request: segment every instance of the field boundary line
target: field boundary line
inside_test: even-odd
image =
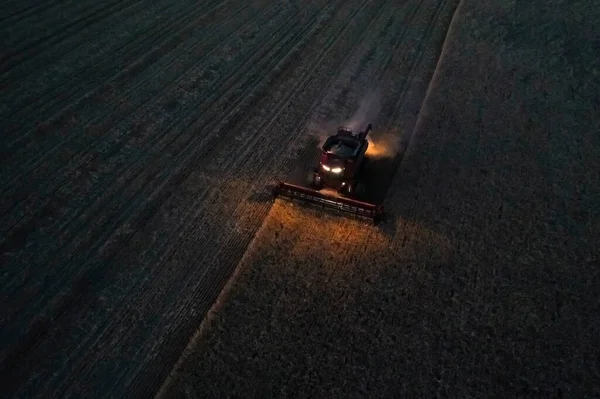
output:
[[[219,313],[219,311],[230,295],[247,262],[247,260],[253,253],[253,251],[258,244],[258,239],[266,228],[267,222],[271,220],[270,216],[277,201],[275,200],[265,216],[260,226],[255,232],[253,237],[244,251],[242,258],[240,259],[211,306],[202,319],[200,324],[189,340],[183,351],[179,356],[179,358],[161,385],[154,398],[157,399],[167,399],[169,392],[173,387],[174,380],[177,376],[182,365],[186,360],[189,353],[193,351],[200,340],[211,326],[216,317]]]
[[[422,127],[423,121],[423,111],[429,102],[433,88],[434,82],[438,80],[440,72],[441,66],[445,61],[449,40],[449,39],[456,30],[455,26],[457,22],[457,16],[461,14],[463,5],[466,0],[460,0],[454,11],[447,29],[436,64],[436,65],[431,78],[429,81],[424,97],[419,108],[419,114],[415,123],[409,140],[406,147],[404,156],[403,156],[401,161],[397,166],[400,167],[409,154],[413,145],[416,132]]]

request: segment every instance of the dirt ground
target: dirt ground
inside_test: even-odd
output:
[[[277,200],[227,286],[185,352],[162,393],[166,397],[500,397],[595,397],[600,395],[600,267],[600,160],[600,56],[600,38],[593,25],[600,15],[590,2],[547,2],[533,6],[530,1],[461,2],[409,146],[384,202],[393,219],[378,228]]]

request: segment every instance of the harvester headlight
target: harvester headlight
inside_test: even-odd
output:
[[[332,172],[337,174],[342,172],[343,169],[339,167],[335,167],[337,168],[332,168],[331,171]]]

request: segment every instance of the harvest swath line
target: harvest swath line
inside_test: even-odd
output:
[[[124,184],[127,185],[127,184],[128,183]],[[170,143],[169,142],[169,144],[170,144]]]
[[[177,86],[181,86],[181,82],[185,77],[187,72],[201,63],[206,60],[208,56],[212,54],[215,49],[212,50],[207,54],[200,49],[195,51],[201,55],[200,59],[194,59],[193,63],[185,68],[182,75],[169,83],[167,86],[168,89],[173,88]],[[143,83],[147,84],[148,81],[154,81],[158,80],[156,76],[150,76],[154,72],[150,69],[146,74],[142,75],[136,80],[141,82],[128,91],[126,95],[133,93],[140,89],[139,85]],[[148,115],[144,115],[140,116],[135,114],[127,119],[133,119],[137,118],[144,119],[149,119],[146,117],[152,117],[152,114]],[[153,101],[146,104],[142,103],[141,105],[147,106],[156,104],[161,98],[159,97]],[[174,69],[177,66],[174,63],[175,59],[172,59],[170,63],[166,66],[168,67],[173,66]],[[90,148],[89,147],[79,153],[85,155],[86,155]],[[168,73],[168,69],[162,67],[161,73]],[[234,32],[228,34],[228,37],[231,37],[236,33]],[[107,142],[103,141],[102,142],[96,145],[96,146],[105,144]],[[156,113],[160,112],[160,109],[154,112],[156,118]],[[64,141],[58,145],[66,143],[68,141]],[[127,97],[122,101],[128,101]],[[80,165],[77,165],[76,168],[80,168]],[[122,133],[121,136],[125,135],[125,133]],[[56,146],[55,148],[50,151],[56,150]],[[122,114],[124,117],[125,115],[123,112]],[[208,41],[207,44],[212,42]],[[133,109],[139,108],[139,106]],[[268,10],[263,11],[267,12]],[[155,68],[159,68],[158,66]],[[175,75],[176,77],[179,75]],[[106,152],[107,150],[103,151]]]
[[[133,42],[141,40],[145,41],[158,34],[165,34],[163,24],[171,24],[173,19],[185,17],[184,20],[190,20],[189,16],[208,12],[225,4],[227,0],[215,0],[211,3],[206,4],[204,8],[192,7],[185,3],[175,3],[164,0],[154,3],[149,6],[141,3],[147,0],[142,0],[112,14],[110,19],[102,20],[88,26],[76,35],[63,37],[65,39],[51,44],[44,49],[37,51],[21,63],[18,71],[12,70],[2,75],[6,85],[14,85],[18,83],[11,81],[18,77],[22,79],[37,71],[43,74],[48,65],[41,65],[39,61],[49,60],[52,65],[58,65],[65,64],[70,67],[72,62],[63,62],[67,55],[76,56],[75,52],[92,48],[93,54],[78,61],[85,62],[89,69],[93,69],[99,63],[105,63],[109,60],[103,52],[108,43],[114,43],[117,47],[113,50],[120,50]],[[158,21],[151,20],[149,16],[156,17],[160,22],[160,29],[152,25]],[[174,13],[161,14],[172,9]],[[111,51],[110,55],[114,57],[118,54]],[[135,16],[138,20],[127,20]],[[69,74],[69,76],[79,77],[80,75]],[[20,38],[16,37],[14,41],[19,42]],[[215,6],[211,7],[213,3],[219,3]],[[127,39],[122,38],[124,32]],[[124,52],[124,56],[132,56]],[[104,33],[105,38],[99,33]],[[150,31],[150,35],[145,34]],[[13,72],[13,77],[9,72]],[[40,79],[44,79],[43,75]]]
[[[41,37],[37,37],[21,47],[9,52],[0,59],[2,67],[2,75],[17,66],[20,60],[36,51],[40,51],[39,46],[46,43],[51,46],[59,42],[65,38],[78,33],[88,27],[90,22],[97,23],[115,14],[145,0],[129,0],[125,2],[121,0],[116,0],[106,5],[101,5],[96,9],[91,9],[89,13],[83,16],[80,15],[77,9],[72,12],[78,17],[71,17],[63,14],[63,17],[67,18],[70,22],[56,30]]]
[[[386,43],[389,38],[390,32],[394,32],[397,24],[405,22],[400,18],[396,18],[396,13],[404,13],[404,7],[395,7],[394,10],[387,15],[387,21],[382,21],[381,25],[385,26],[381,32],[374,32],[380,34],[376,40],[378,44],[369,46],[370,42],[365,42],[362,51],[356,52],[347,62],[354,58],[354,63],[359,63],[358,69],[348,69],[354,73],[348,76],[341,76],[331,83],[330,87],[327,91],[328,95],[324,97],[319,106],[320,112],[315,113],[311,118],[317,121],[317,125],[323,126],[328,124],[331,120],[336,120],[343,115],[346,117],[351,110],[356,104],[350,99],[351,95],[358,95],[358,91],[364,91],[364,82],[358,89],[357,84],[361,84],[368,76],[368,80],[377,79],[377,59],[379,54],[394,54],[387,47]]]
[[[438,1],[438,4],[431,18],[431,22],[427,26],[427,28],[420,46],[418,48],[417,56],[410,56],[411,60],[410,67],[407,73],[402,75],[407,77],[402,84],[402,87],[399,102],[403,103],[404,97],[409,83],[408,76],[414,76],[416,70],[423,57],[424,51],[423,43],[431,42],[429,41],[433,34],[434,28],[438,27],[437,21],[440,16],[447,2],[446,0]],[[392,181],[403,158],[403,154],[398,154],[394,158],[390,172],[385,181],[386,193]],[[394,123],[399,120],[399,116],[403,109],[403,107],[397,107],[395,112],[390,119]],[[404,151],[410,144],[412,138],[412,134],[408,138],[404,137],[402,138],[407,140]],[[429,77],[430,81],[435,71],[435,67],[433,72]],[[453,16],[456,8],[450,11]],[[411,132],[414,127],[414,123],[409,129]],[[448,31],[448,26],[446,26],[444,30]],[[408,49],[404,54],[408,54]],[[423,102],[425,97],[423,96]],[[439,51],[441,52],[441,47]]]
[[[46,15],[35,14],[31,21],[23,20],[14,22],[10,29],[10,34],[7,40],[7,47],[12,49],[5,57],[9,67],[3,70],[2,76],[5,77],[8,72],[12,71],[14,67],[19,66],[22,70],[24,65],[36,58],[38,54],[55,48],[66,42],[74,41],[80,43],[85,42],[95,34],[99,34],[101,26],[120,22],[121,17],[135,13],[141,9],[141,5],[145,0],[131,0],[122,7],[111,10],[112,5],[109,6],[99,19],[81,27],[80,31],[72,32],[76,37],[68,33],[64,34],[60,31],[65,23],[67,28],[82,21],[80,20],[75,21],[64,12],[55,11]],[[48,25],[57,30],[44,37],[39,36],[48,33]],[[92,10],[91,14],[87,18],[94,17],[97,13],[105,10],[101,9],[96,11]],[[79,14],[77,7],[67,7],[75,14]],[[24,27],[29,27],[30,31],[25,31]],[[25,58],[27,62],[19,63]],[[16,58],[14,63],[9,62]],[[81,6],[82,2],[75,5]],[[27,40],[33,38],[32,42]]]
[[[424,0],[422,0],[415,4],[406,22],[405,27],[401,32],[393,46],[393,51],[387,53],[381,61],[382,61],[379,72],[376,76],[380,76],[379,82],[381,82],[392,73],[388,70],[390,64],[394,60],[396,55],[396,51],[401,45],[406,36],[410,25],[413,20],[421,8],[423,4]],[[421,47],[424,43],[420,41]],[[408,76],[405,78],[408,79]]]
[[[104,155],[111,152],[113,153],[117,147],[111,150],[110,148],[101,148],[108,146],[107,140],[95,141],[96,136],[103,138],[108,132],[110,128],[114,128],[114,118],[101,127],[101,132],[90,135],[89,139],[92,143],[76,153],[72,154],[66,166],[60,166],[66,161],[58,160],[59,165],[52,168],[44,168],[46,174],[50,176],[54,175],[63,181],[57,182],[48,179],[48,176],[42,176],[38,180],[46,184],[42,187],[51,187],[59,187],[49,194],[54,195],[57,191],[61,189],[63,184],[71,181],[74,173],[80,171],[83,165],[92,161],[100,156],[99,152]],[[140,116],[133,113],[143,107],[149,107],[165,100],[160,96],[153,96],[148,101],[134,106],[133,109],[126,109],[120,113],[121,120],[138,118],[145,119],[157,116],[157,112],[152,112],[148,110]],[[166,85],[163,91],[167,91],[175,88],[181,85],[181,81],[185,78],[186,73],[197,65],[207,60],[210,55],[218,49],[214,48],[191,65],[185,68],[183,74],[179,76],[175,75],[174,79]],[[48,158],[62,146],[70,142],[66,139],[60,142],[50,149],[41,149],[42,155],[38,162],[28,171],[31,173],[35,169],[40,167],[43,161]],[[137,94],[142,86],[153,80],[151,76],[145,77],[153,72],[148,70],[147,74],[141,75],[136,81],[135,86],[127,91],[125,96],[129,96],[133,94]],[[129,136],[127,129],[123,129],[120,133],[114,140],[118,146],[120,138]],[[17,184],[20,180],[20,176],[16,175],[11,182],[13,190],[18,189]],[[15,198],[14,193],[7,193],[10,188],[5,186],[5,190],[3,194],[3,198]],[[38,189],[34,191],[40,196],[47,195],[46,189]],[[9,210],[1,212],[14,217],[16,214],[11,207]],[[173,56],[168,65],[175,67],[175,62],[178,56]],[[106,107],[106,116],[102,114],[96,119],[106,119],[110,110]],[[37,159],[34,154],[23,154],[29,159]],[[227,34],[230,39],[242,27],[238,27],[237,31]],[[13,201],[12,207],[16,206],[23,198]],[[14,223],[6,222],[2,225],[7,225],[13,227]],[[68,137],[74,136],[78,134],[75,130]],[[36,201],[35,197],[30,197],[31,201]],[[122,101],[128,101],[127,97]],[[117,165],[113,169],[118,170]],[[35,146],[31,149],[35,151]],[[73,165],[72,162],[78,162]],[[83,139],[87,138],[86,134]]]
[[[42,105],[28,104],[24,105],[24,111],[30,111],[35,108],[40,117],[32,120],[27,119],[22,125],[15,129],[15,134],[24,129],[29,130],[8,144],[5,151],[9,154],[29,143],[25,140],[45,129],[60,128],[75,116],[76,111],[90,101],[104,99],[104,114],[99,115],[92,106],[90,117],[84,120],[90,125],[100,120],[105,120],[116,112],[111,102],[128,102],[130,95],[138,90],[139,86],[154,78],[153,74],[163,73],[178,60],[176,55],[170,55],[181,46],[198,51],[203,50],[193,66],[207,58],[206,51],[217,43],[228,40],[240,30],[239,26],[231,30],[226,24],[248,8],[247,4],[235,10],[223,10],[226,16],[221,23],[207,32],[197,32],[198,40],[189,43],[180,37],[198,30],[196,25],[205,18],[210,18],[220,5],[206,12],[187,13],[185,21],[189,23],[182,28],[178,23],[182,20],[174,17],[173,24],[166,29],[145,37],[140,44],[130,40],[131,48],[127,45],[122,48],[123,61],[127,66],[119,71],[107,81],[102,75],[102,71],[95,75],[101,83],[91,89],[83,88],[76,84],[69,88],[58,86],[59,92],[53,91],[48,92],[48,99],[41,98]],[[22,154],[27,160],[39,156],[47,157],[66,142],[62,141],[49,147],[36,145],[29,149],[33,152]],[[134,85],[123,92],[115,93],[111,92],[115,86],[132,85],[130,78],[140,71],[144,72],[133,81]],[[101,57],[106,62],[90,65],[94,70],[114,64],[113,58]],[[234,21],[243,25],[252,19],[259,10],[251,10],[246,19]],[[79,77],[90,72],[84,69]],[[112,100],[103,98],[112,93]],[[219,32],[223,32],[222,36],[216,37]],[[62,101],[48,101],[58,98]],[[113,53],[116,58],[121,54]],[[120,118],[127,114],[123,111]],[[200,42],[203,48],[197,48]],[[148,47],[153,49],[148,52]],[[22,112],[27,115],[32,113]],[[267,12],[268,8],[261,12]],[[144,70],[150,66],[150,70]]]
[[[70,73],[53,88],[44,88],[44,82],[48,80],[46,69],[25,84],[33,87],[18,88],[27,95],[19,104],[14,98],[9,100],[18,110],[13,119],[20,120],[19,115],[31,115],[34,109],[37,117],[28,120],[15,131],[30,130],[8,145],[19,148],[24,145],[23,141],[43,128],[38,125],[51,127],[56,124],[69,119],[77,106],[81,106],[83,101],[100,97],[114,85],[116,81],[126,82],[131,75],[176,48],[177,42],[182,42],[184,37],[197,30],[199,21],[213,16],[216,10],[228,3],[225,1],[208,10],[201,9],[190,12],[184,8],[183,13],[174,15],[163,21],[151,21],[145,31],[137,34],[124,44],[117,38],[112,39],[117,43],[117,48],[112,49],[110,40],[105,46],[111,57],[102,54],[98,56],[84,57],[87,63],[83,68],[79,68],[75,73]],[[64,63],[68,65],[75,63],[77,59],[69,60],[67,56],[77,57],[76,51],[83,45],[75,49],[70,49],[64,56],[65,60],[43,54],[50,58],[55,66]],[[98,84],[91,90],[78,84],[66,88],[63,80],[68,78],[68,82],[78,82],[82,77],[91,78]],[[25,77],[22,73],[23,65],[18,71],[20,75],[5,78],[8,91],[12,82],[20,82]],[[235,10],[228,10],[228,18],[221,20],[221,26],[248,7],[247,5]],[[127,67],[122,70],[110,71],[114,64],[114,59],[118,59]],[[215,29],[200,37],[206,41],[213,38]],[[43,91],[32,101],[28,93]],[[155,23],[165,27],[157,31]],[[58,98],[61,102],[49,101]],[[160,17],[164,9],[158,11]],[[112,75],[107,83],[107,75]],[[89,43],[85,42],[85,47],[89,47]],[[47,68],[39,62],[41,68]],[[139,22],[134,28],[139,29]],[[143,63],[139,58],[146,59]],[[171,50],[165,45],[171,45]],[[150,53],[147,48],[153,48]]]
[[[41,5],[39,1],[33,1],[34,5],[29,5],[24,7],[19,10],[15,11],[11,14],[6,13],[5,8],[12,10],[18,5],[23,5],[27,3],[21,0],[17,0],[13,2],[7,1],[2,4],[7,6],[2,8],[2,15],[6,17],[0,18],[0,22],[4,22],[12,19],[18,19],[17,17],[21,16],[21,20],[35,14],[39,14],[43,11],[48,10],[55,6],[69,1],[70,0],[61,0],[47,1],[42,3]]]

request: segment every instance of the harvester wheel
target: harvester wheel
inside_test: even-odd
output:
[[[312,183],[314,188],[317,189],[317,190],[322,188],[323,184],[321,176],[317,173],[315,172],[313,175]]]

